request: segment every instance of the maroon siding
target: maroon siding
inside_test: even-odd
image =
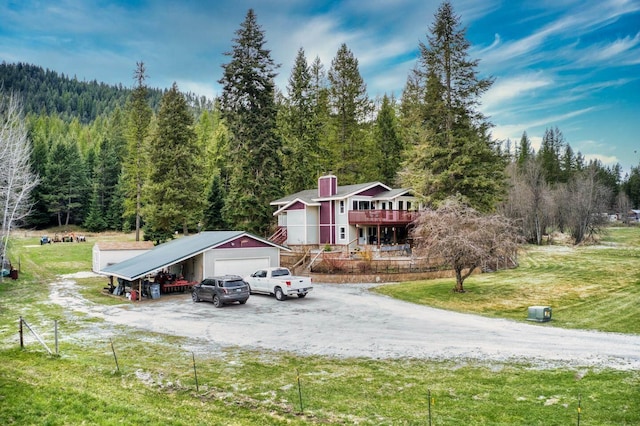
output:
[[[337,178],[334,176],[321,176],[318,181],[318,191],[319,197],[327,197],[335,195],[337,192]]]
[[[322,201],[320,208],[320,244],[333,244],[334,236],[335,220],[334,216],[333,201]]]
[[[287,210],[301,210],[305,209],[305,205],[302,202],[298,201],[287,208]]]
[[[386,191],[388,190],[383,187],[379,185],[369,189],[368,190],[357,193],[356,195],[369,196],[374,196]]]
[[[242,248],[255,248],[274,247],[271,245],[266,243],[247,236],[242,236],[217,247],[215,249]]]

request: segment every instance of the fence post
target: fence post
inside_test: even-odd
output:
[[[58,335],[58,324],[57,320],[54,320],[54,327],[55,345],[55,352],[56,356],[59,355]]]
[[[195,355],[192,351],[193,365],[194,374],[196,386],[196,391],[199,392],[199,388],[197,374],[195,358]]]
[[[20,316],[19,321],[19,330],[20,344],[20,348],[23,349],[24,349],[23,329],[23,320],[22,316]]]
[[[110,339],[112,351],[113,353],[116,365],[117,372],[119,372],[119,367],[117,358],[115,350],[112,339]]]
[[[297,379],[298,389],[299,393],[300,411],[302,415],[303,413],[303,406],[301,389],[301,385],[299,373],[298,369],[296,369]]]

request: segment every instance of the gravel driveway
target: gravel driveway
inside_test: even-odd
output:
[[[252,295],[246,305],[229,305],[217,310],[210,302],[193,303],[189,294],[163,295],[157,300],[146,299],[139,303],[114,306],[97,305],[79,297],[73,275],[51,285],[51,300],[72,310],[103,318],[107,323],[132,326],[150,331],[191,338],[195,348],[211,351],[227,346],[288,351],[303,355],[322,355],[344,357],[444,359],[467,359],[491,362],[517,361],[528,362],[537,367],[609,367],[617,369],[640,369],[640,336],[554,328],[551,323],[534,324],[462,314],[416,305],[369,292],[370,284],[314,284],[314,290],[304,299],[293,298],[280,303],[270,296]]]

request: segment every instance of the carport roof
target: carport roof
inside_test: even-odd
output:
[[[195,235],[176,239],[159,245],[147,252],[102,269],[101,273],[132,281],[159,270],[192,257],[209,249],[217,247],[242,236],[246,236],[281,249],[287,249],[268,240],[240,231],[206,231]]]

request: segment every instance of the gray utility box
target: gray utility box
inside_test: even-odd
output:
[[[550,321],[552,316],[552,311],[551,307],[547,306],[530,306],[528,309],[528,315],[527,320],[531,321],[544,322]]]

